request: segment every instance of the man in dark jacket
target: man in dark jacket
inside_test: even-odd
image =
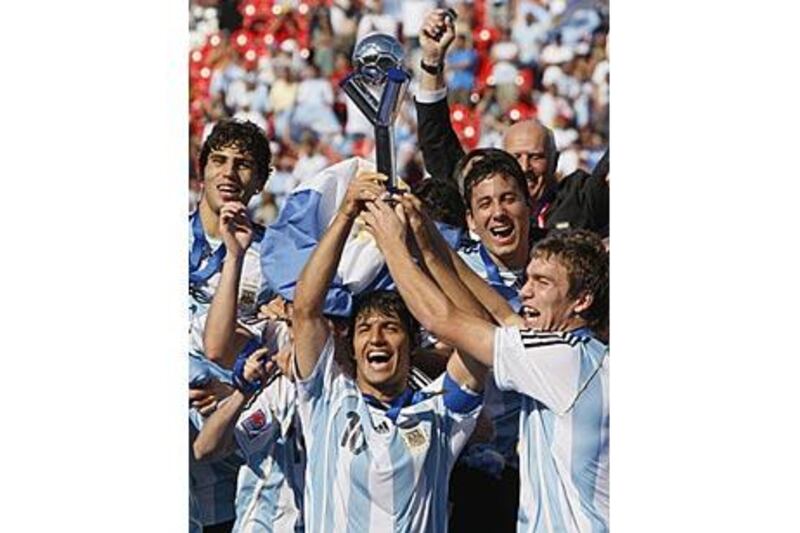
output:
[[[604,235],[608,234],[609,204],[609,191],[607,181],[598,173],[589,174],[582,170],[577,170],[557,182],[555,176],[559,154],[551,131],[536,120],[526,120],[510,126],[504,135],[503,149],[515,156],[525,172],[532,205],[534,226],[545,229],[588,229]],[[455,35],[453,20],[444,10],[434,10],[426,18],[420,31],[420,42],[422,50],[420,86],[416,98],[419,140],[426,168],[433,177],[461,180],[458,164],[464,152],[451,124],[449,110],[446,100],[447,92],[444,76],[444,60],[447,50]]]

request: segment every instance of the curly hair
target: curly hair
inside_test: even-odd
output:
[[[530,199],[527,193],[527,184],[524,172],[516,159],[509,153],[503,150],[495,148],[478,148],[464,155],[456,166],[454,173],[454,177],[462,193],[467,210],[471,210],[472,191],[475,185],[495,175],[501,175],[513,180],[526,204],[530,205]]]
[[[607,328],[609,311],[609,261],[608,254],[599,236],[589,230],[571,230],[552,233],[535,245],[530,258],[548,259],[554,256],[567,270],[569,285],[568,297],[573,298],[586,293],[592,294],[593,299],[591,306],[580,314],[594,330]]]
[[[253,157],[256,165],[256,178],[261,183],[266,183],[270,173],[271,153],[268,140],[264,131],[254,123],[246,120],[226,119],[220,121],[215,125],[202,147],[199,157],[199,169],[202,174],[204,170],[210,153],[214,150],[219,150],[226,147],[234,146],[244,153]]]

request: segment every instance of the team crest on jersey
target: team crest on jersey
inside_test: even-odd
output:
[[[418,426],[407,429],[400,429],[400,434],[406,446],[412,454],[418,454],[423,452],[427,449],[429,441],[428,435],[422,426]]]
[[[262,409],[258,409],[246,418],[243,423],[243,426],[247,434],[250,438],[254,438],[263,432],[267,425],[267,418],[265,413]]]
[[[243,310],[253,310],[256,308],[256,304],[258,287],[252,283],[248,283],[244,280],[242,280],[242,284],[240,288],[239,299],[239,307]]]

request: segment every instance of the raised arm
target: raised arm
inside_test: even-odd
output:
[[[341,255],[355,219],[363,209],[364,203],[377,200],[385,191],[383,183],[385,176],[371,172],[361,172],[352,180],[339,210],[303,269],[297,283],[294,301],[293,322],[296,362],[299,373],[298,379],[307,379],[313,371],[329,334],[328,327],[323,312],[326,293],[334,277]]]
[[[422,264],[435,282],[454,305],[465,312],[488,321],[493,321],[486,309],[460,279],[455,270],[454,262],[449,252],[449,248],[433,222],[426,214],[419,199],[410,194],[404,194],[401,199],[404,215],[408,221],[408,226],[411,231],[420,254]]]
[[[237,329],[237,306],[240,279],[245,253],[253,239],[253,232],[246,208],[242,202],[226,202],[221,208],[219,221],[221,237],[227,250],[220,275],[220,281],[210,306],[203,334],[204,352],[207,358],[227,368],[232,367],[238,353],[251,335],[242,328]]]
[[[412,231],[426,267],[436,282],[458,307],[470,313],[471,306],[475,304],[481,307],[481,311],[473,310],[472,314],[505,326],[514,325],[520,326],[523,322],[520,316],[516,314],[504,298],[470,268],[456,252],[449,247],[431,219],[425,213],[420,201],[412,195],[404,195],[402,202]],[[458,301],[452,299],[454,295],[458,297]]]
[[[363,215],[368,228],[375,238],[386,259],[387,264],[398,290],[409,309],[421,324],[444,342],[453,346],[462,354],[473,358],[486,367],[492,364],[493,339],[495,326],[488,320],[464,311],[453,304],[435,282],[415,264],[404,240],[404,225],[402,207],[398,205],[394,212],[385,202],[377,202],[368,206],[370,213]],[[468,364],[466,369],[471,373],[471,383],[460,382],[479,390],[483,376],[472,373],[477,367]],[[448,371],[454,368],[458,361],[448,362]]]
[[[425,67],[421,69],[419,89],[416,99],[416,105],[418,124],[418,136],[425,167],[434,178],[451,179],[454,168],[464,152],[452,126],[446,99],[446,85],[444,77],[444,63],[447,50],[456,35],[452,19],[446,15],[446,10],[436,9],[427,15],[420,29],[419,36],[422,53],[422,62]],[[432,72],[424,69],[429,68]]]

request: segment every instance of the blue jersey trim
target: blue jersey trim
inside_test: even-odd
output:
[[[449,373],[445,373],[443,382],[444,390],[444,404],[450,410],[457,413],[465,414],[470,412],[482,404],[483,397],[482,393],[476,393],[460,385],[451,377]]]

